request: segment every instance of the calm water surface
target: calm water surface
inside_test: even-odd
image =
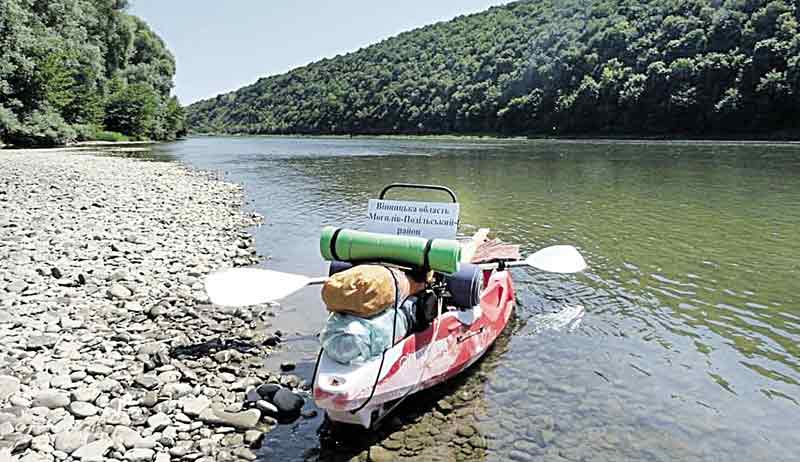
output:
[[[579,276],[557,276],[515,269],[518,298],[517,317],[486,359],[456,381],[404,406],[387,429],[370,437],[319,433],[320,417],[282,426],[270,434],[261,454],[265,460],[365,459],[370,446],[381,444],[402,458],[425,460],[641,460],[800,461],[800,146],[699,143],[654,143],[251,138],[195,138],[154,148],[154,155],[175,158],[192,166],[224,172],[229,180],[245,184],[248,206],[266,216],[266,224],[255,230],[259,252],[272,258],[264,264],[272,268],[315,275],[326,270],[317,250],[318,230],[325,224],[359,227],[364,221],[367,199],[375,197],[383,185],[396,181],[446,184],[456,190],[462,206],[461,231],[467,235],[479,227],[490,227],[504,240],[521,244],[526,253],[558,242],[575,244],[586,256],[591,269]],[[285,301],[275,326],[296,335],[283,356],[299,361],[301,374],[310,375],[316,346],[312,339],[326,317],[318,294],[310,289]],[[542,331],[536,316],[566,303],[582,303],[588,312],[575,332]]]

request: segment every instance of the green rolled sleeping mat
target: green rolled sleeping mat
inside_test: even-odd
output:
[[[320,251],[325,260],[352,261],[382,261],[421,267],[427,267],[435,271],[448,274],[452,274],[458,271],[461,254],[461,247],[457,241],[445,239],[427,239],[411,236],[398,236],[387,234],[373,233],[327,226],[323,228],[320,241]]]

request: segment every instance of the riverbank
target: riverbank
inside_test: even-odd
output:
[[[584,143],[625,144],[703,144],[726,145],[800,145],[800,134],[752,137],[679,136],[675,137],[661,136],[619,136],[597,135],[575,136],[505,136],[498,134],[442,134],[438,135],[430,134],[417,135],[389,134],[380,135],[372,134],[355,134],[351,135],[267,134],[263,135],[249,134],[217,133],[191,133],[188,137],[239,138],[266,138],[356,140],[379,140],[460,141],[479,141],[493,142],[500,141],[523,142]]]
[[[245,309],[225,309],[210,305],[201,280],[208,272],[233,265],[248,265],[259,261],[246,228],[262,222],[258,215],[242,213],[242,188],[177,164],[98,156],[86,149],[0,150],[0,412],[0,460],[38,461],[115,459],[132,461],[207,460],[252,460],[263,436],[277,424],[276,418],[298,416],[303,397],[291,391],[306,387],[298,377],[266,369],[263,360],[280,342],[279,334],[270,329],[274,306],[258,306]]]

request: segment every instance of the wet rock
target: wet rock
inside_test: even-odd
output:
[[[285,372],[291,371],[295,369],[296,365],[292,362],[284,362],[280,364],[280,369]]]
[[[439,400],[436,404],[437,408],[444,414],[448,414],[454,410],[454,408],[451,403],[450,404],[447,400],[441,399],[443,400]]]
[[[277,407],[280,413],[285,414],[294,414],[299,413],[302,408],[305,400],[300,396],[286,389],[282,388],[276,392],[272,400],[273,404]]]
[[[263,341],[263,345],[271,347],[275,347],[281,342],[281,338],[277,336],[272,336]]]
[[[251,450],[244,447],[240,447],[233,450],[233,455],[241,459],[249,461],[253,461],[257,459],[256,454]]]
[[[474,426],[473,426],[469,424],[465,424],[457,427],[456,432],[457,435],[463,437],[467,438],[471,437],[475,434],[476,430],[475,430]]]
[[[250,446],[250,447],[254,447],[259,446],[261,442],[264,435],[264,433],[260,431],[256,430],[249,430],[244,433],[244,442]]]
[[[274,416],[278,414],[280,410],[276,406],[269,402],[264,400],[259,400],[255,402],[255,407],[263,413],[268,415],[272,415]]]
[[[259,386],[256,390],[259,395],[266,400],[271,401],[274,397],[277,392],[282,389],[281,385],[268,383],[269,384],[264,384]]]
[[[553,431],[545,429],[540,429],[535,432],[534,438],[539,446],[544,447],[549,445],[553,441],[555,437],[555,433]]]
[[[372,446],[369,450],[369,460],[372,462],[389,462],[397,460],[397,458],[395,454],[380,446]]]

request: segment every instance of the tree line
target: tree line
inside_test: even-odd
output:
[[[140,19],[125,12],[127,0],[1,0],[0,8],[0,142],[23,146],[39,146],[60,145],[77,140],[107,140],[136,139],[169,140],[183,135],[186,131],[184,110],[171,92],[176,61],[161,39]]]
[[[407,32],[346,55],[325,59],[280,75],[260,79],[252,85],[191,105],[187,111],[188,124],[193,131],[262,134],[378,134],[497,133],[509,135],[566,134],[744,134],[797,130],[800,117],[800,8],[792,0],[524,0]]]

